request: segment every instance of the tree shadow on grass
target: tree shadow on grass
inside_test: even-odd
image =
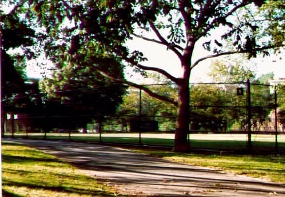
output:
[[[80,196],[84,195],[97,196],[103,196],[110,197],[119,196],[121,195],[116,195],[112,192],[110,192],[101,188],[101,189],[97,188],[99,189],[92,188],[94,189],[88,188],[80,188],[81,184],[78,183],[74,184],[67,184],[63,183],[62,185],[54,185],[56,186],[42,184],[37,182],[31,182],[25,181],[27,182],[17,181],[7,180],[3,180],[3,185],[7,187],[22,188],[27,188],[27,190],[38,190],[42,192],[40,193],[44,193],[44,191],[47,191],[47,193],[51,193],[49,192],[52,191],[58,194],[63,193],[61,194],[65,194],[62,196],[68,196],[72,194],[77,194]],[[7,197],[23,197],[23,195],[16,194],[6,190],[2,190],[2,196]],[[91,178],[87,178],[86,182],[87,180],[92,181]],[[80,178],[78,177],[72,177],[75,178]],[[69,175],[66,176],[69,177]]]
[[[32,157],[18,156],[14,156],[3,154],[2,153],[2,158],[3,162],[8,163],[25,163],[34,162],[32,163],[41,162],[56,162],[58,161],[55,157],[54,159],[50,158],[42,158]]]
[[[10,177],[3,177],[2,182],[3,186],[17,188],[26,188],[27,190],[31,190],[52,191],[56,193],[65,193],[67,197],[72,194],[84,195],[99,196],[115,196],[112,191],[102,189],[101,187],[105,187],[99,184],[98,188],[95,186],[91,188],[86,189],[86,185],[82,184],[91,181],[91,177],[87,177],[75,174],[74,176],[58,172],[35,171],[28,168],[23,170],[17,168],[11,169],[6,167],[3,171],[9,174],[14,174],[21,177],[25,176],[29,177],[26,179],[21,179],[17,180]],[[35,164],[39,165],[40,163],[45,166],[54,163],[67,163],[62,161],[57,158],[47,157],[40,157],[42,153],[33,150],[22,150],[26,153],[28,151],[30,156],[9,155],[9,149],[7,154],[6,151],[2,156],[2,160],[5,165],[16,164],[22,165],[29,164],[27,165]],[[46,177],[48,180],[52,176],[57,176],[64,180],[68,179],[75,180],[83,180],[75,183],[66,183],[64,182],[57,185],[51,184],[45,185],[47,183],[41,184],[40,180],[35,182],[34,179],[29,180],[30,174],[39,173],[43,174],[42,178]],[[7,197],[23,197],[23,195],[20,195],[15,192],[8,191],[7,189],[2,189],[2,196]],[[8,146],[13,145],[9,143]]]
[[[274,141],[266,141],[268,142],[260,141],[252,141],[252,150],[249,152],[247,149],[247,141],[233,140],[193,140],[193,138],[190,142],[191,147],[194,152],[198,150],[205,150],[228,151],[228,153],[237,154],[244,154],[249,153],[252,155],[266,155],[275,153],[276,149],[275,145],[276,145]],[[279,152],[284,152],[285,150],[285,143],[283,142],[278,142]]]
[[[26,146],[20,143],[15,142],[3,141],[0,143],[3,145],[14,146],[18,146],[16,147],[21,146],[26,147]]]
[[[18,182],[14,181],[8,181],[10,182],[5,182],[4,185],[9,186],[13,186],[19,188],[24,187],[30,189],[41,190],[41,192],[45,190],[48,191],[53,191],[59,193],[65,193],[66,195],[67,196],[71,194],[77,194],[80,196],[82,195],[99,196],[113,197],[116,196],[112,193],[107,191],[102,190],[102,191],[97,190],[99,191],[88,189],[82,189],[69,186],[68,187],[63,185],[64,186],[48,186],[38,185],[31,183]],[[9,197],[23,197],[22,195],[16,194],[3,190],[2,193],[6,194],[2,196]]]
[[[263,195],[271,193],[275,190],[280,194],[285,195],[284,185],[272,183],[264,181],[259,181],[255,179],[251,179],[245,178],[241,179],[232,176],[228,178],[225,173],[218,170],[213,170],[205,168],[198,168],[187,165],[179,165],[172,162],[163,160],[159,158],[152,158],[145,155],[141,155],[124,151],[110,147],[103,147],[105,148],[98,147],[94,149],[88,154],[87,148],[82,145],[78,145],[76,153],[68,153],[69,149],[65,147],[60,147],[61,153],[57,156],[65,158],[76,167],[80,169],[92,171],[93,170],[98,173],[101,181],[107,180],[119,185],[136,184],[138,189],[147,184],[148,187],[159,188],[166,186],[164,190],[169,189],[169,192],[173,192],[170,190],[177,190],[181,187],[183,189],[179,189],[180,193],[186,188],[193,190],[197,188],[204,191],[216,191],[223,190],[227,191],[232,190],[236,190],[241,194],[249,193],[255,195]],[[110,175],[106,176],[100,177],[100,171]],[[267,169],[281,173],[285,172],[282,170]],[[63,154],[65,148],[67,150],[66,154]],[[177,153],[163,153],[172,155]],[[130,174],[134,175],[133,177],[128,175]]]
[[[96,176],[99,181],[110,183],[121,186],[128,190],[132,185],[134,189],[143,191],[148,189],[152,190],[154,195],[165,196],[177,196],[175,195],[170,195],[174,190],[182,196],[184,191],[202,192],[206,195],[212,195],[223,196],[222,190],[226,193],[231,192],[236,195],[245,196],[245,195],[263,196],[276,191],[281,195],[285,195],[284,184],[282,185],[245,178],[241,179],[234,176],[228,176],[220,171],[194,167],[189,165],[176,164],[173,162],[163,160],[159,158],[154,158],[149,156],[111,147],[103,146],[92,146],[81,143],[69,143],[63,144],[59,143],[52,146],[47,140],[46,144],[40,144],[39,149],[45,147],[44,150],[52,154],[69,162],[78,168],[87,171],[92,177]]]
[[[12,193],[3,189],[2,192],[2,197],[24,197],[24,196]]]

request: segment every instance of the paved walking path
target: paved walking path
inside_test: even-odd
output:
[[[100,145],[70,142],[35,140],[13,140],[9,140],[22,143],[31,146],[69,162],[81,169],[85,173],[103,182],[116,188],[120,194],[130,194],[136,196],[199,196],[224,197],[228,196],[232,197],[236,196],[240,197],[271,196],[285,196],[285,185],[273,183],[253,178],[225,173],[222,171],[182,164],[172,162],[129,151],[124,149]]]

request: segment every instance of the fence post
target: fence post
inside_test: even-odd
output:
[[[278,87],[274,86],[274,105],[275,109],[274,113],[275,117],[275,125],[274,123],[275,131],[275,151],[277,155],[278,153],[278,148],[279,150],[278,145],[278,132],[277,121],[278,121],[277,117],[278,119],[277,114],[277,88]]]
[[[248,78],[246,84],[247,87],[246,92],[247,90],[246,96],[247,104],[246,109],[247,107],[247,123],[248,135],[247,148],[248,152],[251,152],[252,148],[251,133],[252,135],[251,126],[251,92],[250,81]]]
[[[139,120],[140,118],[139,125],[139,145],[143,144],[142,143],[141,137],[142,129],[142,90],[140,87],[139,92]]]
[[[15,136],[14,137],[15,129],[15,114],[13,113],[11,113],[11,130],[12,134],[11,137],[14,138]]]

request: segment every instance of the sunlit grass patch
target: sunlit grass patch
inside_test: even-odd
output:
[[[146,150],[135,150],[137,151],[152,155],[153,156],[158,157],[176,162],[184,163],[189,164],[211,168],[225,171],[241,175],[244,175],[269,180],[274,182],[285,183],[285,156],[280,156],[270,155],[266,156],[254,155],[228,155],[210,154],[178,153],[166,151]]]
[[[23,146],[23,145],[7,143],[2,143],[2,157],[3,161],[2,166],[2,178],[3,188],[5,196],[23,196],[38,197],[51,196],[55,197],[59,196],[62,197],[69,196],[67,197],[90,196],[116,196],[116,192],[115,190],[97,182],[96,179],[85,175],[82,172],[66,162],[61,161],[55,157],[44,153],[35,149]]]
[[[100,138],[100,134],[96,133],[89,134],[77,133],[72,133],[69,137],[69,133],[47,133],[46,139],[51,140],[62,140],[80,142],[102,143],[109,144],[128,144],[139,145],[162,146],[166,148],[174,147],[174,133],[141,133],[141,139],[139,133],[111,133],[103,132]],[[238,134],[231,133],[227,134],[193,134],[189,135],[190,140],[189,140],[191,149],[209,149],[224,150],[243,151],[247,150],[248,146],[247,139],[248,141],[248,135],[244,134]],[[276,151],[276,139],[275,135],[252,134],[252,150],[257,153],[264,154],[271,153]],[[16,138],[40,139],[44,139],[44,133],[29,133],[28,135],[21,133],[17,133],[13,136]],[[285,152],[285,135],[279,135],[277,140],[278,144],[278,152]],[[6,137],[12,137],[10,133],[5,133]]]

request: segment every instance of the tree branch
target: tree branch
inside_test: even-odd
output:
[[[173,47],[177,48],[182,51],[184,50],[181,46],[177,45],[168,45],[170,44],[168,43],[164,44],[166,43],[162,42],[154,39],[152,39],[142,36],[138,35],[133,33],[134,36],[138,38],[140,38],[144,40],[152,42],[166,46],[169,48]],[[165,44],[169,44],[167,45]]]
[[[237,54],[250,53],[250,52],[246,50],[243,50],[239,51],[232,51],[224,52],[217,54],[211,55],[198,59],[191,67],[191,69],[198,65],[201,62],[207,59],[209,59],[222,56],[226,55]],[[256,48],[251,52],[257,52],[269,49],[279,48],[281,47],[285,47],[285,44],[281,44],[279,45],[268,46],[264,47]]]
[[[179,58],[180,59],[182,59],[182,55],[176,48],[177,46],[176,45],[174,46],[168,43],[162,36],[153,23],[154,22],[149,22],[150,26],[155,33],[157,37],[158,37],[162,44],[163,44],[173,51]],[[180,50],[182,49],[180,48],[179,48]]]
[[[217,20],[221,20],[221,18],[225,19],[230,16],[237,10],[242,7],[246,6],[248,4],[243,2],[245,1],[242,1],[242,3],[238,5],[233,7],[230,11],[223,16],[221,17],[215,18],[210,24],[209,23],[207,27],[203,32],[197,39],[201,38],[202,37],[208,33],[214,26],[215,23],[219,21]],[[203,25],[202,23],[201,25]]]
[[[164,70],[160,68],[154,67],[146,66],[139,64],[134,64],[134,65],[143,70],[150,71],[154,71],[159,73],[163,75],[172,81],[177,84],[178,80],[179,79],[175,77],[170,74]],[[127,61],[132,64],[134,63],[129,61]]]
[[[179,10],[185,22],[185,25],[186,29],[190,29],[191,27],[191,14],[187,13],[184,8],[185,8],[185,1],[179,1],[178,8],[178,12]]]
[[[114,51],[117,55],[123,57],[124,61],[127,61],[125,62],[132,64],[130,65],[135,66],[140,69],[148,71],[152,71],[157,72],[163,75],[172,81],[177,84],[178,80],[178,79],[167,72],[163,69],[155,67],[147,66],[145,66],[141,64],[139,64],[137,60],[132,57],[128,57],[127,54],[122,54],[122,52],[121,50],[117,50],[115,51]]]
[[[152,97],[156,98],[162,101],[170,103],[177,107],[178,105],[178,103],[173,99],[171,99],[168,97],[155,93],[148,88],[142,85],[137,84],[129,81],[124,81],[123,83],[127,84],[128,85],[142,90]]]
[[[158,94],[152,91],[148,88],[146,86],[137,84],[126,80],[124,79],[119,79],[111,76],[107,74],[103,71],[98,71],[104,76],[108,78],[113,80],[113,81],[129,85],[130,86],[137,88],[142,90],[152,97],[156,98],[162,101],[170,103],[177,107],[178,106],[178,102],[175,101],[175,100],[165,96],[161,95]]]

